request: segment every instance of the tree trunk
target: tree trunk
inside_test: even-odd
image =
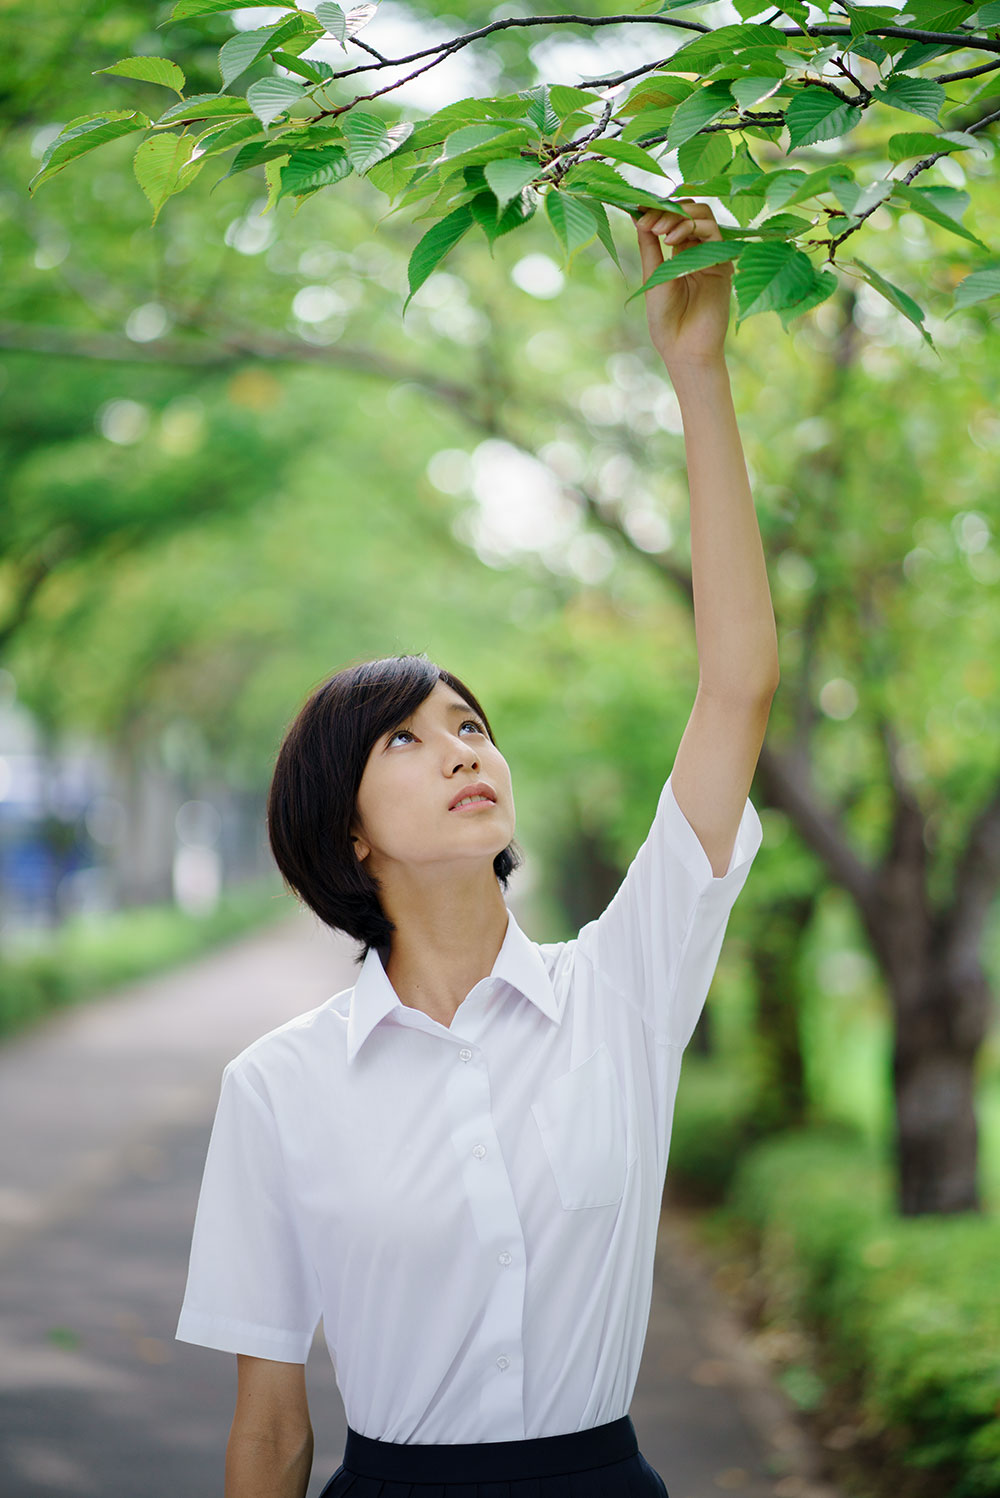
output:
[[[759,922],[749,951],[755,990],[757,1028],[761,1059],[761,1080],[757,1115],[763,1131],[771,1132],[800,1125],[806,1120],[807,1103],[799,1021],[801,1006],[801,947],[818,898],[814,892],[777,898],[769,904],[766,920]]]

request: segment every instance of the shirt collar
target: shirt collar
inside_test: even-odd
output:
[[[503,941],[489,976],[504,980],[533,1003],[550,1019],[557,1023],[561,1022],[562,1006],[556,995],[546,966],[537,945],[524,934],[508,906],[508,924]],[[347,1038],[347,1060],[351,1063],[368,1036],[384,1017],[394,1009],[403,1007],[388,978],[377,949],[371,948],[366,956],[353,989],[350,1004]]]

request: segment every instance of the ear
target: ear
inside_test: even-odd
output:
[[[363,862],[371,851],[369,845],[363,839],[353,834],[351,839],[354,846],[354,850],[359,862]]]

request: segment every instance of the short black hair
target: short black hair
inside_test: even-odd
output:
[[[366,660],[341,669],[313,690],[285,735],[276,759],[267,802],[267,831],[273,855],[288,888],[329,927],[346,933],[362,943],[361,962],[373,947],[387,954],[395,926],[381,907],[378,880],[368,872],[353,850],[351,836],[359,787],[371,749],[382,735],[398,727],[425,700],[439,680],[451,687],[481,719],[492,742],[496,743],[486,712],[463,681],[419,653]],[[494,858],[494,872],[503,888],[523,857],[513,841]]]

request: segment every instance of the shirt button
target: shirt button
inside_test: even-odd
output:
[[[472,1059],[473,1052],[467,1048],[463,1048],[459,1053],[459,1057],[463,1062],[467,1062]]]
[[[512,1260],[512,1256],[508,1251],[503,1251],[498,1256],[498,1262],[505,1267],[511,1264]]]
[[[496,1359],[496,1366],[502,1371],[506,1369],[509,1365],[509,1359],[505,1356],[502,1355]]]
[[[472,1152],[475,1157],[481,1159],[486,1153],[486,1146],[479,1144],[474,1147]]]

